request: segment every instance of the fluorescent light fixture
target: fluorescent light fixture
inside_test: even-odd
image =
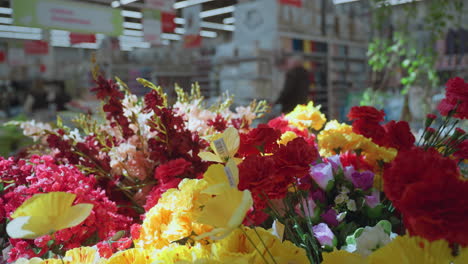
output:
[[[132,30],[124,29],[123,31],[123,35],[131,36],[135,36],[140,37],[144,35],[143,31]]]
[[[43,31],[42,30],[38,28],[22,27],[18,26],[0,25],[0,31],[8,31],[24,33],[34,33],[39,34]]]
[[[217,23],[207,22],[201,22],[201,26],[207,28],[222,30],[230,31],[234,31],[235,29],[236,28],[232,25],[226,25]]]
[[[11,18],[4,17],[0,17],[0,23],[5,24],[11,24],[13,23],[13,19]]]
[[[202,20],[201,25],[201,27],[213,29],[223,30],[230,31],[234,31],[235,27],[231,25],[226,25],[217,23],[207,22],[203,22]],[[185,19],[181,18],[175,18],[174,22],[177,24],[184,25],[185,23]]]
[[[348,3],[360,1],[361,0],[333,0],[333,2],[335,5]]]
[[[18,39],[37,40],[41,40],[42,38],[42,34],[31,34],[25,33],[7,32],[0,32],[0,38],[7,38]]]
[[[10,8],[6,8],[0,7],[0,14],[12,14],[13,12],[14,11]]]
[[[184,8],[190,6],[198,4],[200,4],[213,1],[214,0],[188,0],[186,1],[182,1],[174,3],[173,8],[176,9]]]
[[[120,2],[118,1],[114,1],[111,3],[111,7],[116,8],[120,6]]]
[[[137,18],[142,18],[143,16],[141,12],[132,11],[126,10],[122,10],[121,12],[122,16],[126,17]]]
[[[176,34],[164,33],[161,34],[161,38],[163,38],[169,40],[181,40],[181,36]]]
[[[129,4],[135,2],[139,0],[120,0],[120,3],[123,5]]]
[[[142,42],[144,41],[142,37],[138,37],[126,36],[120,36],[118,37],[120,42]]]
[[[386,3],[388,5],[396,5],[408,3],[418,1],[422,1],[420,0],[387,0]],[[333,0],[333,2],[335,5],[342,4],[350,3],[359,1],[361,0]]]
[[[235,8],[235,6],[233,5],[231,6],[229,6],[221,8],[204,11],[200,13],[200,17],[203,18],[214,16],[222,14],[234,12]]]
[[[143,29],[143,25],[141,23],[127,22],[123,22],[123,23],[124,28],[137,29],[141,29],[139,30]]]
[[[203,37],[212,38],[216,38],[218,34],[216,32],[210,31],[203,31],[203,29],[200,33],[201,36]]]
[[[70,34],[70,32],[69,31],[59,30],[50,30],[51,37],[52,36],[67,36],[67,38]]]
[[[224,19],[223,20],[223,24],[231,24],[235,22],[235,18],[233,17],[229,17]]]

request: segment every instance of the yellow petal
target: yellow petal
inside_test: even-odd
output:
[[[216,162],[220,163],[223,162],[220,157],[219,157],[215,154],[211,152],[200,152],[198,155],[202,160],[207,161]]]
[[[50,217],[44,216],[22,216],[16,218],[9,222],[6,229],[8,235],[12,238],[16,238],[33,239],[56,231],[55,227],[55,223],[53,223],[53,219],[50,219]]]
[[[227,235],[241,224],[253,203],[252,197],[250,191],[246,190],[244,191],[240,191],[234,188],[231,188],[207,201],[204,205],[202,213],[198,216],[197,222],[215,227],[215,229],[211,232],[210,236],[214,235],[218,236],[212,239],[218,239]]]
[[[68,251],[66,252],[64,260],[66,260],[66,262],[69,262],[77,264],[93,264],[98,260],[99,256],[96,251],[96,249],[89,247],[80,247]]]
[[[220,164],[212,164],[214,165],[210,165],[204,175],[203,179],[207,182],[209,186],[214,185],[228,183],[225,173],[224,168],[224,166]]]
[[[358,254],[351,253],[343,250],[338,250],[340,251],[334,251],[330,253],[326,252],[323,253],[323,260],[322,264],[364,264],[366,263],[366,259],[360,255]]]
[[[93,208],[93,204],[88,204],[82,203],[71,207],[68,211],[66,215],[64,215],[60,218],[60,222],[59,229],[63,229],[73,227],[79,224],[85,220],[90,214]]]
[[[237,153],[240,143],[240,138],[237,129],[233,128],[234,127],[229,127],[223,132],[223,136],[222,136],[225,142],[229,152],[229,156],[232,157]]]
[[[147,264],[152,263],[152,261],[148,251],[138,248],[132,248],[134,249],[130,249],[123,251],[119,252],[113,255],[107,262],[107,264]]]
[[[15,211],[10,217],[15,218],[21,216],[32,216],[53,215],[57,215],[62,213],[68,209],[72,204],[76,196],[75,194],[63,192],[52,192],[48,193],[36,194],[27,200],[19,207]]]

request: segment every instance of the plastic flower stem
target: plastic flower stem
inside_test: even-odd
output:
[[[264,264],[268,264],[269,263],[265,257],[262,253],[257,247],[253,241],[248,235],[245,231],[243,227],[244,226],[239,226],[240,229],[247,238],[249,241],[260,255],[264,261],[266,263]]]
[[[443,124],[440,126],[439,127],[437,131],[433,137],[433,138],[429,140],[428,144],[427,144],[425,149],[427,150],[428,148],[433,146],[434,143],[438,140],[439,140],[440,135],[443,130],[447,125],[450,120],[450,118],[448,115],[444,120]]]
[[[273,263],[278,264],[270,251],[263,240],[260,235],[256,229],[257,228],[253,228],[254,231],[258,237],[264,247],[269,255],[273,261]]]

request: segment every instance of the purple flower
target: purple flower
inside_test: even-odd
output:
[[[365,196],[365,201],[367,205],[371,208],[373,208],[380,204],[380,192],[377,190],[373,190],[371,195],[369,196]]]
[[[312,167],[311,166],[310,173],[311,177],[312,177],[321,189],[326,190],[328,183],[334,179],[331,164],[327,163],[321,163]]]
[[[330,229],[327,224],[323,223],[318,224],[312,227],[314,235],[319,242],[321,246],[329,246],[333,247],[335,242],[334,239],[335,237],[333,233]]]
[[[327,158],[327,162],[331,164],[334,171],[336,171],[340,168],[342,167],[341,160],[340,162],[340,157],[339,155],[335,155]]]
[[[348,166],[343,169],[343,170],[345,178],[349,180],[350,181],[352,181],[352,174],[356,171],[353,166]]]
[[[331,208],[325,212],[321,214],[321,217],[324,222],[330,226],[332,226],[333,227],[338,226],[339,222],[337,219],[337,214],[335,210]]]
[[[305,213],[305,217],[313,217],[315,213],[314,212],[316,205],[313,199],[312,198],[308,198],[306,202],[304,199],[301,203],[302,203],[302,205],[298,204],[295,207],[295,212],[302,217],[304,217],[303,212],[304,209]]]
[[[320,189],[316,189],[310,193],[310,197],[315,201],[317,201],[323,204],[326,202],[325,192],[324,191]]]
[[[364,190],[366,190],[372,187],[373,185],[374,173],[373,173],[370,171],[365,171],[363,172],[356,172],[352,173],[351,178],[351,180],[355,187]]]

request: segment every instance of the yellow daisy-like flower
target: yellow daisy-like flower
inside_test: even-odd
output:
[[[77,225],[84,221],[90,214],[93,207],[93,204],[79,204],[72,206],[76,196],[75,194],[63,192],[51,192],[47,193],[36,194],[27,200],[19,207],[15,211],[11,216],[14,219],[8,223],[6,230],[8,234],[11,238],[18,238],[33,239],[47,234],[51,234],[59,230],[69,228]]]
[[[300,129],[307,129],[311,128],[316,130],[320,130],[326,122],[326,118],[324,114],[320,112],[321,105],[315,107],[311,100],[307,105],[297,105],[294,110],[286,115],[285,117],[291,125],[295,126]]]
[[[149,264],[153,262],[153,258],[150,253],[149,251],[143,249],[137,248],[132,248],[134,249],[130,249],[123,251],[118,252],[111,256],[106,263],[107,264]]]
[[[157,205],[147,212],[140,231],[140,237],[135,242],[136,247],[148,249],[160,249],[175,241],[183,239],[190,236],[194,233],[199,234],[211,231],[213,227],[193,222],[200,210],[200,206],[212,195],[204,194],[201,192],[206,189],[208,185],[205,180],[189,179],[185,179],[179,184],[178,189],[170,189],[163,194]]]
[[[79,247],[81,248],[77,248],[67,251],[64,258],[65,263],[82,264],[93,264],[100,263],[100,259],[99,255],[96,250],[96,249],[89,247]]]
[[[210,259],[210,254],[209,247],[201,244],[197,242],[194,246],[188,245],[172,244],[160,250],[153,251],[153,256],[154,260],[153,264],[178,263],[191,263],[198,260],[206,259]]]
[[[43,263],[44,260],[40,258],[34,257],[35,258],[28,259],[24,258],[20,258],[17,260],[16,260],[15,264],[39,264]]]
[[[395,263],[404,264],[434,264],[451,263],[454,259],[447,241],[442,240],[430,242],[419,237],[399,236],[385,246],[373,252],[368,258],[368,264],[391,264]]]
[[[352,253],[342,250],[335,250],[335,251],[328,253],[329,252],[324,252],[322,256],[323,256],[323,260],[322,264],[365,264],[366,262],[366,258],[358,254]]]
[[[278,143],[282,145],[286,145],[289,142],[298,137],[297,134],[291,131],[286,131],[286,132],[282,134],[280,139]]]

